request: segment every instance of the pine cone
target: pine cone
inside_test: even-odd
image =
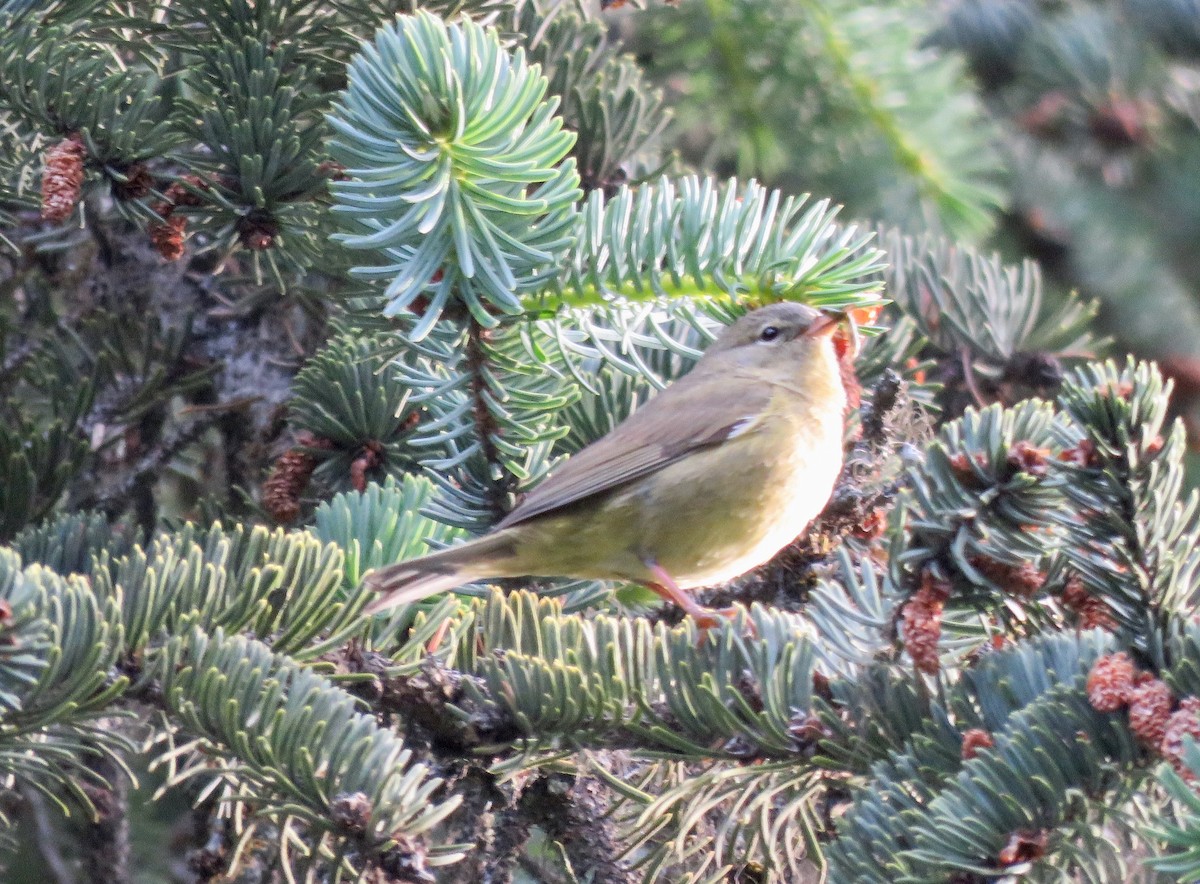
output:
[[[1047,465],[1050,452],[1049,449],[1039,449],[1027,440],[1018,440],[1010,448],[1007,458],[1008,465],[1018,472],[1023,472],[1036,477],[1044,476],[1048,469]]]
[[[365,491],[367,483],[367,474],[369,470],[373,469],[383,462],[384,452],[382,444],[377,441],[369,441],[363,447],[359,454],[351,464],[350,473],[351,486],[357,491],[361,492]]]
[[[941,629],[941,618],[945,600],[949,594],[949,587],[926,574],[919,590],[909,598],[903,608],[904,639],[906,649],[919,671],[935,675],[940,669],[937,646]]]
[[[290,449],[278,458],[268,479],[264,482],[262,498],[263,506],[279,524],[289,524],[299,517],[300,509],[300,497],[306,488],[317,465],[316,458],[304,448],[332,448],[332,443],[305,432],[298,435],[299,445]]]
[[[1115,631],[1117,623],[1109,607],[1103,600],[1090,595],[1079,609],[1079,624],[1082,629],[1088,629],[1099,628],[1111,632]]]
[[[1158,747],[1162,744],[1171,710],[1173,699],[1171,691],[1162,680],[1151,678],[1134,686],[1129,693],[1129,717],[1130,727],[1137,738],[1147,745]]]
[[[157,252],[165,259],[169,261],[178,260],[184,254],[184,237],[188,220],[182,216],[171,215],[160,222],[152,223],[149,227],[150,240]]]
[[[330,803],[330,818],[345,831],[355,835],[362,835],[366,833],[371,821],[373,808],[367,795],[361,791],[349,794],[343,793],[335,796]]]
[[[1087,592],[1078,574],[1072,573],[1068,578],[1061,597],[1063,606],[1077,615],[1080,628],[1085,629],[1099,628],[1108,631],[1115,631],[1117,623],[1108,605],[1101,599]]]
[[[1077,610],[1085,602],[1089,595],[1084,587],[1081,577],[1076,573],[1070,573],[1063,589],[1062,598],[1064,605],[1073,610]]]
[[[1046,576],[1032,562],[1026,561],[1016,566],[980,556],[970,558],[970,564],[1009,594],[1024,598],[1032,597],[1045,585]]]
[[[974,728],[967,730],[963,737],[961,756],[964,760],[969,760],[975,757],[980,749],[993,747],[994,742],[990,734],[982,729]]]
[[[178,180],[172,182],[164,192],[164,196],[173,207],[195,207],[203,204],[203,199],[184,184],[190,184],[194,188],[200,190],[209,190],[209,184],[198,175],[182,175]]]
[[[1135,669],[1128,655],[1123,652],[1119,652],[1099,658],[1093,666],[1087,680],[1087,689],[1089,701],[1096,710],[1102,712],[1112,712],[1121,708],[1127,703],[1134,683]]]
[[[124,181],[113,179],[112,190],[115,197],[121,200],[129,200],[140,199],[149,194],[154,185],[154,178],[143,163],[135,163],[124,170]]]
[[[263,251],[274,247],[279,234],[278,222],[268,211],[260,209],[254,209],[246,215],[241,217],[235,225],[241,244],[248,249],[256,251]]]
[[[1094,443],[1088,439],[1083,439],[1074,447],[1065,449],[1060,453],[1059,458],[1062,462],[1072,463],[1079,466],[1093,468],[1100,466],[1102,459],[1099,454]]]
[[[41,215],[43,219],[54,222],[62,222],[70,216],[79,200],[84,176],[84,162],[86,151],[79,134],[73,134],[47,150],[42,177],[42,200]]]
[[[1184,737],[1191,736],[1194,741],[1200,742],[1200,697],[1188,697],[1181,701],[1179,709],[1168,718],[1160,747],[1161,754],[1185,780],[1192,781],[1196,777],[1183,761]]]

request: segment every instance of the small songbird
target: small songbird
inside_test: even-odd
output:
[[[749,312],[723,331],[689,373],[651,399],[613,430],[566,461],[489,533],[467,543],[373,571],[365,581],[382,594],[365,608],[368,614],[486,578],[532,576],[622,580],[640,583],[683,608],[703,629],[715,625],[720,612],[701,606],[686,590],[724,583],[760,565],[798,536],[825,507],[841,467],[846,397],[832,335],[844,317],[827,315],[807,306],[784,301]]]

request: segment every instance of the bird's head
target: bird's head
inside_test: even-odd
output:
[[[833,351],[831,340],[844,317],[826,314],[806,305],[790,302],[779,302],[747,313],[725,329],[706,351],[703,360],[743,366],[770,366],[781,362],[798,363],[827,358]]]
[[[856,325],[848,312],[825,313],[805,305],[792,302],[780,302],[749,312],[725,329],[707,350],[695,370],[718,376],[722,373],[751,374],[766,382],[779,384],[820,400],[857,404],[858,387],[852,366],[858,343]]]

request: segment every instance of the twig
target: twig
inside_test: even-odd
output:
[[[968,350],[964,348],[960,352],[960,360],[964,381],[976,404],[980,408],[985,408],[988,404],[982,395],[977,385],[973,368]]]
[[[214,418],[207,415],[200,415],[185,425],[167,430],[154,448],[139,460],[114,487],[102,493],[95,493],[79,503],[82,509],[98,509],[110,515],[117,515],[132,499],[140,483],[153,476],[182,450],[202,436],[214,424]]]
[[[44,798],[32,788],[21,788],[20,792],[33,827],[35,844],[55,884],[76,884],[76,879],[60,851],[62,839],[56,831],[47,811]]]
[[[84,880],[98,884],[122,884],[131,880],[129,862],[130,855],[128,800],[129,782],[120,766],[107,757],[95,757],[90,766],[106,785],[84,785],[96,811],[96,819],[88,823],[81,841],[84,849]]]
[[[495,441],[500,432],[495,419],[489,407],[487,395],[487,383],[485,375],[489,360],[486,343],[492,334],[473,318],[469,320],[466,347],[466,367],[470,375],[470,392],[473,402],[473,412],[476,435],[479,440],[483,457],[491,465],[498,465],[501,461],[499,450]],[[507,500],[508,485],[502,478],[499,482],[490,482],[487,491],[489,506],[497,520],[507,514],[508,507]]]
[[[193,404],[180,408],[178,412],[179,416],[190,416],[196,414],[209,414],[244,410],[262,401],[265,397],[259,396],[244,396],[235,399],[209,404]]]

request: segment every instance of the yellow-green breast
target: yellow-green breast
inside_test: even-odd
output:
[[[643,562],[653,560],[665,569],[682,589],[723,583],[763,563],[802,532],[827,502],[842,461],[843,427],[840,396],[833,408],[826,397],[801,396],[787,386],[774,388],[770,409],[750,431],[688,456],[626,486],[511,528],[515,554],[499,576],[535,575],[649,581],[654,578]]]

